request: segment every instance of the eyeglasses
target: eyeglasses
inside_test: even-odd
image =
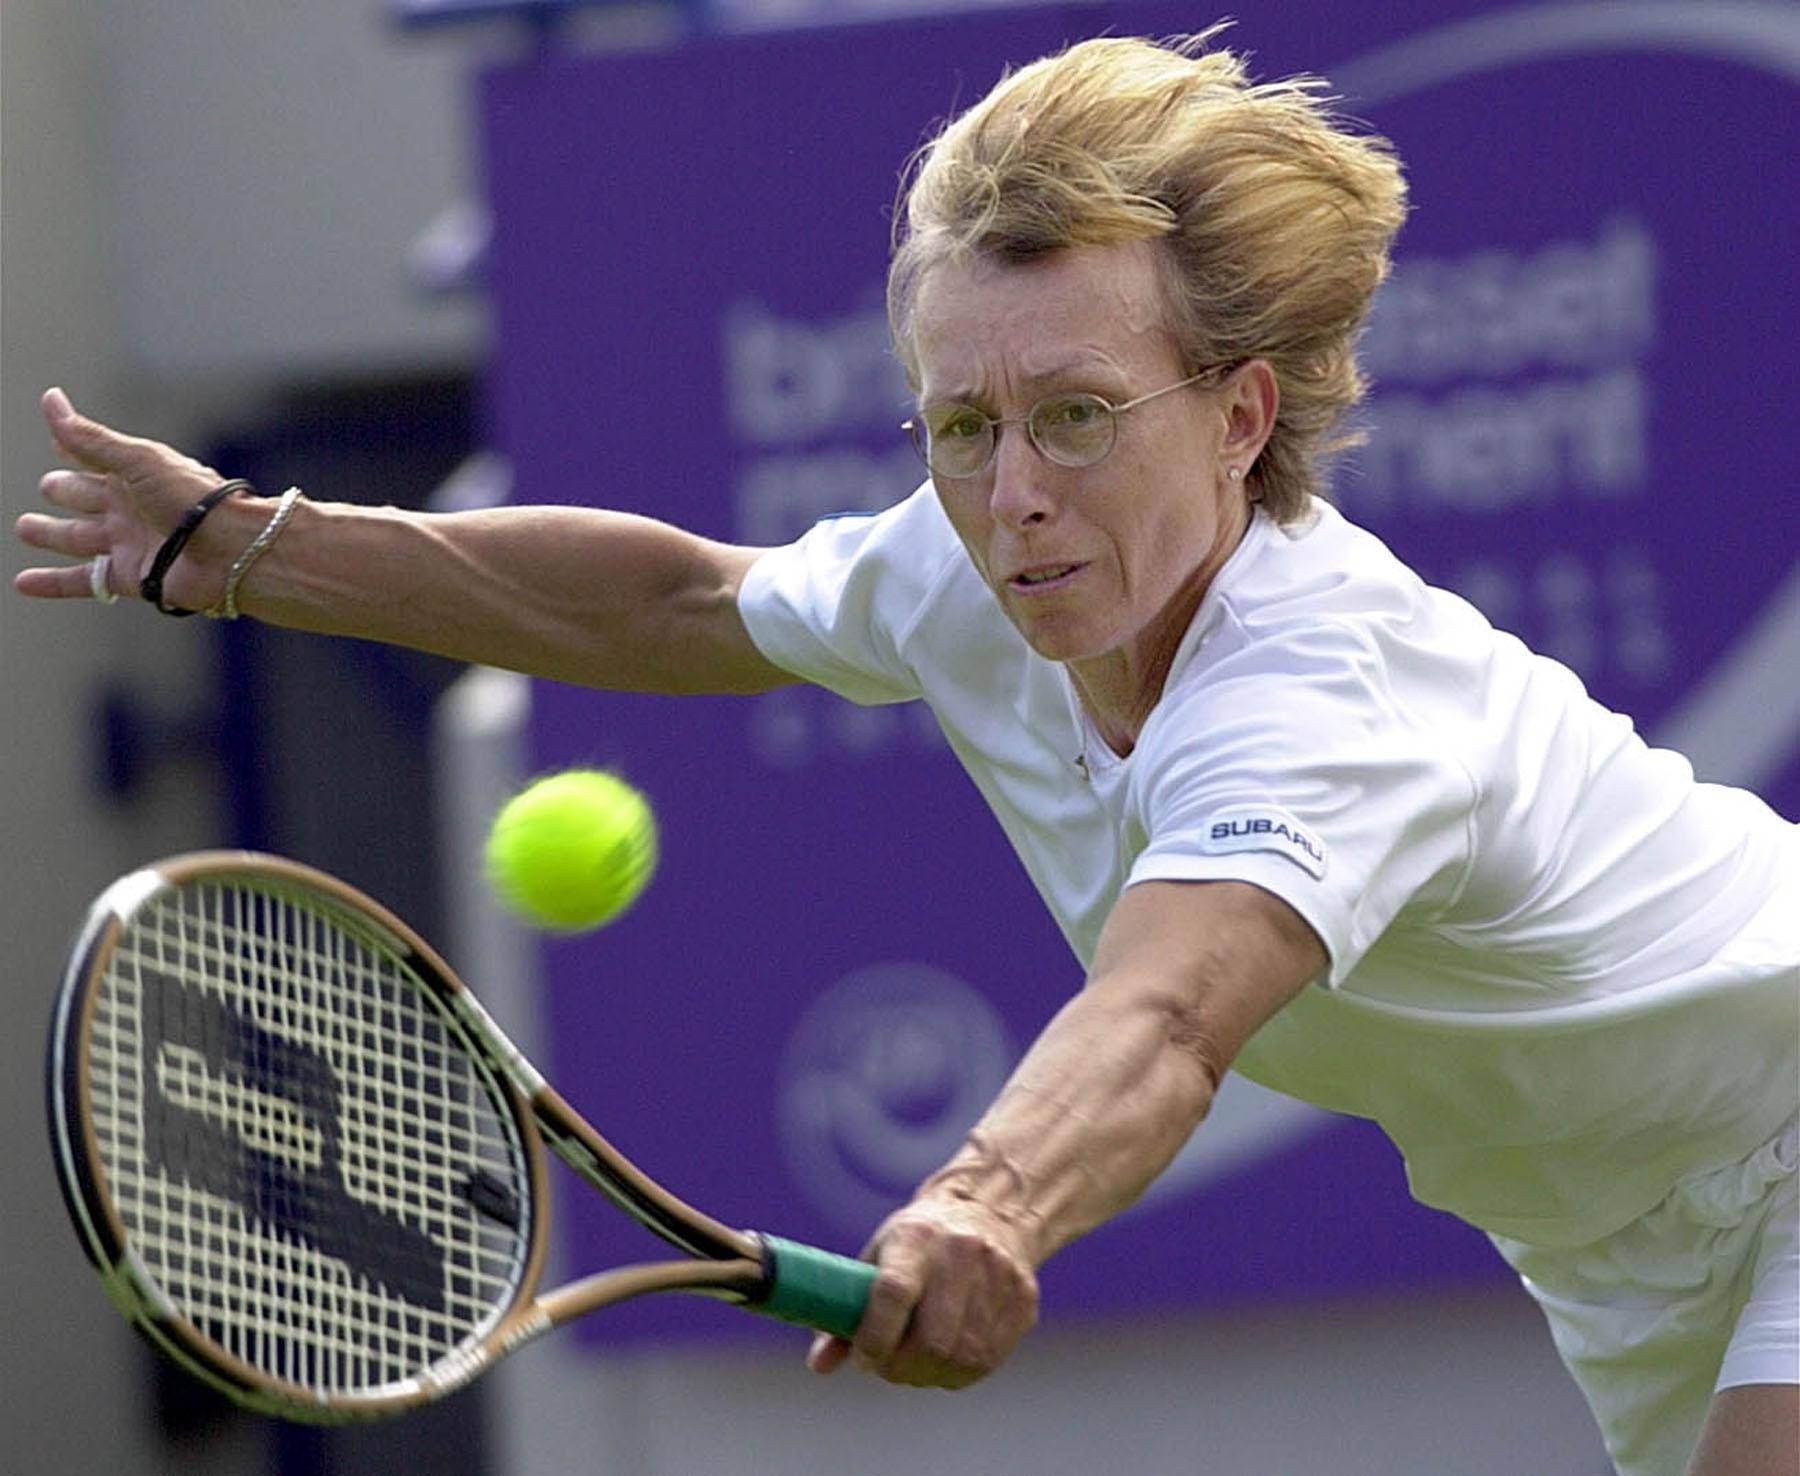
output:
[[[1050,462],[1070,469],[1092,466],[1108,455],[1117,440],[1117,418],[1145,403],[1213,376],[1224,377],[1235,364],[1213,365],[1180,381],[1116,406],[1096,394],[1078,393],[1050,396],[1037,402],[1024,417],[997,418],[965,404],[953,403],[926,407],[919,416],[903,423],[918,453],[933,473],[951,479],[969,478],[986,471],[997,451],[999,426],[1024,424],[1033,445]]]

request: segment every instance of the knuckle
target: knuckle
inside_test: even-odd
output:
[[[1028,1268],[1020,1266],[1013,1291],[1014,1300],[1035,1319],[1040,1303],[1040,1288],[1037,1278]]]
[[[910,1273],[894,1267],[882,1267],[878,1272],[871,1286],[869,1300],[887,1307],[903,1307],[912,1305],[918,1298],[920,1287],[918,1278]]]
[[[962,1255],[982,1255],[990,1248],[991,1243],[987,1236],[975,1227],[963,1225],[946,1231],[943,1236],[944,1244]]]
[[[960,1336],[953,1333],[937,1332],[920,1337],[913,1352],[925,1363],[936,1365],[947,1365],[957,1361],[962,1340]]]

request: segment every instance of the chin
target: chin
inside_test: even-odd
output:
[[[1110,647],[1108,642],[1073,622],[1051,619],[1021,620],[1009,610],[1009,618],[1026,642],[1036,654],[1048,660],[1065,663],[1088,659],[1104,654]]]

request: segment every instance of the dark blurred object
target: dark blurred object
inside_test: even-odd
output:
[[[217,747],[230,803],[231,845],[283,854],[325,869],[389,901],[401,916],[431,937],[440,929],[428,725],[437,696],[464,668],[450,661],[372,643],[285,631],[247,619],[219,626]],[[475,389],[468,377],[454,376],[371,385],[329,386],[295,394],[260,424],[213,448],[209,460],[271,493],[296,482],[315,500],[420,509],[479,446]],[[477,1476],[489,1470],[479,1390],[404,1420],[366,1427],[318,1429],[271,1421],[270,1469],[280,1476],[389,1476],[394,1470],[421,1469],[438,1476]]]
[[[438,696],[463,669],[458,663],[371,643],[298,634],[247,620],[211,624],[218,660],[211,691],[178,707],[143,676],[111,680],[98,691],[94,726],[96,783],[119,805],[138,799],[164,766],[198,764],[214,769],[226,818],[216,844],[277,852],[321,867],[391,901],[398,913],[429,935],[440,930],[428,723]],[[299,483],[313,500],[423,508],[450,475],[479,462],[475,386],[464,375],[291,391],[250,424],[204,448],[205,459],[269,493]],[[316,1431],[243,1414],[204,1385],[149,1354],[155,1364],[151,1395],[158,1426],[173,1443],[189,1445],[250,1420],[268,1426],[269,1469],[281,1476],[386,1476],[396,1469],[427,1469],[435,1476],[477,1476],[488,1469],[479,1395],[462,1396],[394,1425]]]
[[[176,762],[216,763],[220,756],[219,712],[207,705],[186,711],[161,711],[134,687],[117,680],[103,685],[97,699],[93,728],[98,748],[95,766],[100,787],[115,805],[133,802],[157,766]]]

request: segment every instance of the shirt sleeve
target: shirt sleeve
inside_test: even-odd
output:
[[[1204,684],[1178,694],[1141,750],[1130,803],[1147,842],[1132,866],[1126,885],[1149,880],[1242,880],[1282,898],[1310,924],[1330,955],[1327,983],[1337,987],[1402,911],[1449,899],[1467,868],[1476,783],[1439,737],[1411,718],[1393,685],[1377,645],[1356,629],[1322,626],[1280,644],[1278,670],[1267,652],[1249,651],[1214,670]]]
[[[796,542],[764,552],[746,576],[737,601],[749,635],[765,657],[783,669],[862,705],[904,702],[921,696],[920,681],[903,654],[902,645],[928,598],[934,578],[948,557],[964,557],[928,485],[880,514],[839,516],[821,521]]]

